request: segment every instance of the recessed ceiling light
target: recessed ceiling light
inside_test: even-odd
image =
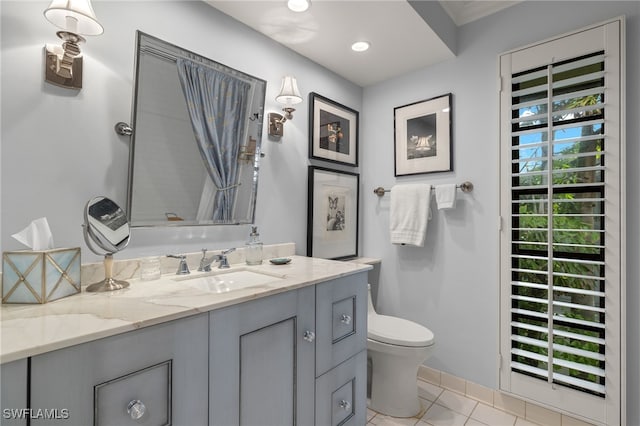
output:
[[[360,41],[353,43],[351,47],[353,51],[359,52],[363,52],[369,49],[370,45],[370,43],[366,41]]]
[[[310,0],[288,0],[287,5],[289,9],[295,12],[303,12],[307,10],[310,6]]]

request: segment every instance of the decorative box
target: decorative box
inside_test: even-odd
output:
[[[81,292],[80,271],[81,264],[80,257],[80,247],[34,251],[27,250],[3,252],[2,285],[2,303],[23,303],[27,304],[44,303]]]

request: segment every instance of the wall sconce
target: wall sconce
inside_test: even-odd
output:
[[[62,30],[55,33],[64,43],[60,46],[47,44],[45,48],[45,81],[63,87],[77,89],[82,89],[82,55],[78,45],[86,40],[80,35],[100,35],[104,31],[102,25],[98,22],[89,0],[52,0],[49,6],[44,12],[45,18],[54,25]]]
[[[268,113],[269,129],[269,135],[279,137],[283,136],[283,126],[286,121],[293,118],[292,113],[296,109],[291,106],[302,102],[302,98],[298,89],[295,77],[289,76],[285,76],[283,79],[281,89],[279,95],[275,98],[278,103],[285,105],[282,110],[284,111],[284,115],[276,113]]]

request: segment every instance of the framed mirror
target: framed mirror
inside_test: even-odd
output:
[[[249,224],[254,222],[255,203],[257,190],[266,82],[197,54],[138,31],[137,37],[133,116],[133,132],[130,151],[127,213],[131,227]]]

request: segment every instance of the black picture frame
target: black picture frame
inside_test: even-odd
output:
[[[309,95],[309,158],[352,166],[358,166],[359,112],[355,110],[311,91]]]
[[[359,174],[350,172],[334,170],[327,168],[315,166],[308,166],[308,204],[307,237],[307,256],[338,260],[358,257],[359,197]]]
[[[394,176],[399,176],[451,171],[453,170],[452,118],[452,93],[394,108]]]

